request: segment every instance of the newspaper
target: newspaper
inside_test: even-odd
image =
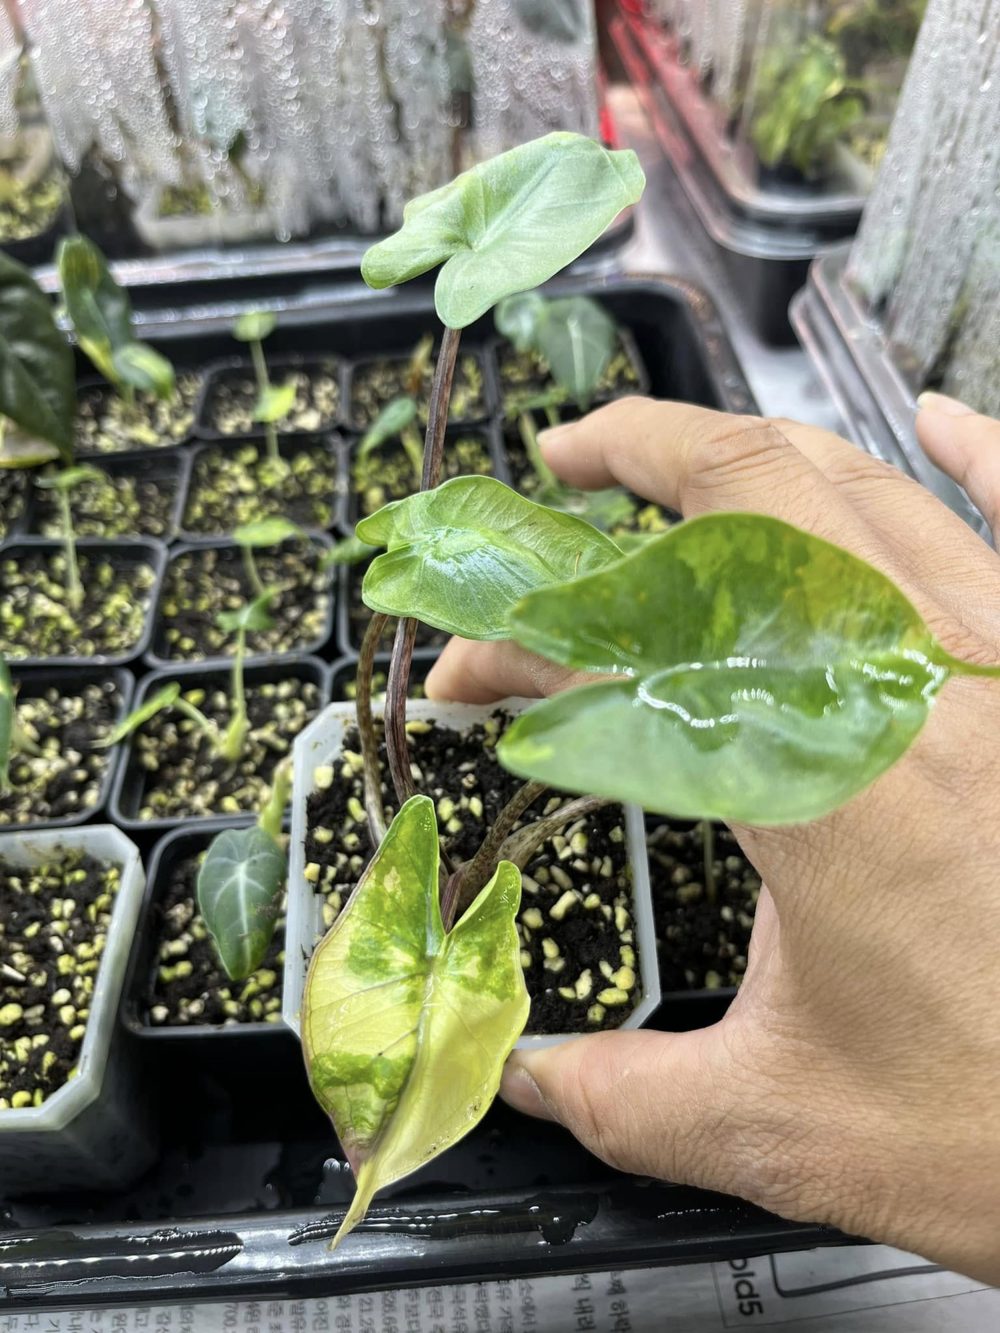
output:
[[[501,1281],[290,1301],[247,1301],[213,1304],[0,1315],[0,1333],[661,1333],[721,1333],[734,1329],[801,1326],[810,1333],[845,1333],[989,1333],[1000,1328],[1000,1289],[989,1288],[886,1246],[855,1246],[661,1269]]]

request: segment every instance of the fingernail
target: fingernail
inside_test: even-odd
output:
[[[544,448],[557,443],[570,436],[575,423],[566,423],[561,425],[547,428],[538,433],[538,440],[540,447]]]
[[[937,412],[943,415],[957,418],[975,414],[972,408],[958,400],[949,396],[930,391],[926,391],[920,394],[917,400],[918,407],[924,410]]]
[[[518,1054],[514,1052],[508,1060],[503,1072],[499,1093],[505,1102],[522,1113],[549,1120],[554,1118],[545,1101],[537,1084],[522,1062]]]

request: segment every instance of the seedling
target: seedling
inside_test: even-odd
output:
[[[262,580],[254,553],[257,549],[264,549],[276,546],[289,539],[306,537],[304,531],[293,522],[280,516],[273,516],[242,525],[233,531],[233,540],[240,546],[246,575],[255,598],[272,597],[285,589],[276,587],[268,590]]]
[[[75,404],[75,379],[72,351],[56,323],[51,303],[26,268],[0,252],[0,468],[32,467],[61,457],[66,462],[71,461]]]
[[[50,489],[55,493],[58,503],[67,570],[67,604],[71,610],[78,611],[83,603],[84,592],[80,577],[70,495],[73,489],[82,482],[102,479],[102,475],[97,469],[87,466],[76,466],[50,474],[41,475],[36,478],[36,485],[41,489]]]
[[[10,760],[21,753],[36,756],[40,754],[39,748],[18,724],[16,707],[17,691],[6,661],[0,657],[0,793],[6,792],[10,786]]]
[[[56,260],[65,308],[81,349],[98,371],[116,388],[132,414],[136,412],[136,392],[149,393],[160,399],[171,399],[175,390],[175,374],[172,364],[151,346],[135,338],[131,303],[127,291],[116,282],[101,251],[85,236],[75,235],[60,242]]]
[[[277,475],[287,470],[278,450],[277,423],[286,418],[295,405],[297,391],[294,380],[290,379],[282,385],[275,385],[271,382],[262,342],[275,330],[277,319],[273,313],[254,309],[241,315],[234,324],[233,337],[249,345],[258,394],[251,418],[265,427],[266,445],[269,459]]]

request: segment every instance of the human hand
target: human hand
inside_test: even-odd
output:
[[[502,1095],[522,1111],[560,1121],[599,1157],[624,1170],[736,1194],[792,1219],[816,1221],[915,1251],[986,1281],[1000,1282],[1000,1009],[994,992],[1000,954],[1000,683],[966,678],[951,681],[907,757],[847,806],[822,820],[788,829],[736,829],[741,846],[767,884],[758,905],[745,982],[723,1021],[702,1031],[606,1033],[511,1057]],[[713,510],[751,510],[784,519],[853,551],[894,578],[950,653],[974,662],[1000,662],[1000,557],[927,491],[828,432],[790,422],[732,417],[684,405],[629,398],[542,437],[546,461],[568,483],[590,489],[619,484],[690,516]],[[542,695],[574,683],[570,673],[510,645],[453,641],[427,679],[428,695],[485,703],[510,694]],[[931,395],[917,422],[922,444],[936,463],[964,484],[996,530],[1000,527],[1000,425]]]

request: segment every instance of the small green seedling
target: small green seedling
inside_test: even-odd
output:
[[[4,659],[0,657],[0,794],[10,789],[10,764],[13,757],[24,754],[36,757],[41,754],[40,748],[24,731],[18,722],[16,707],[17,697],[17,687],[14,683],[8,665]]]
[[[416,401],[410,397],[398,397],[385,406],[359,442],[356,463],[361,464],[386,443],[398,438],[407,456],[418,488],[421,484],[423,465],[423,441],[416,427],[418,410]]]
[[[321,567],[328,568],[342,565],[351,566],[364,562],[376,553],[374,548],[360,539],[355,535],[351,535],[336,542],[321,558]]]
[[[241,315],[234,324],[233,335],[238,341],[246,343],[250,349],[258,395],[251,419],[265,427],[267,453],[274,470],[279,475],[288,468],[279,454],[277,424],[288,416],[295,404],[297,391],[294,380],[290,379],[282,385],[275,385],[271,382],[262,342],[275,330],[277,319],[272,312],[252,310]]]
[[[39,488],[52,490],[57,498],[67,567],[67,604],[71,610],[78,611],[83,604],[84,592],[80,576],[70,494],[74,488],[86,481],[101,481],[103,474],[94,467],[79,465],[53,473],[42,474],[36,478],[36,484]]]
[[[29,468],[61,457],[67,464],[72,459],[73,425],[76,398],[73,353],[55,320],[52,304],[25,267],[0,252],[0,468]]]
[[[305,538],[306,534],[297,524],[281,516],[271,516],[242,525],[233,531],[233,540],[241,549],[245,572],[255,598],[259,599],[267,595],[268,591],[261,578],[254,551],[278,546],[285,541],[295,538]],[[271,590],[271,596],[284,589],[276,588]]]
[[[116,282],[101,251],[87,237],[76,235],[61,240],[57,255],[57,266],[65,308],[81,349],[95,367],[116,389],[134,413],[136,406],[136,392],[147,393],[164,400],[171,398],[175,390],[175,373],[172,364],[151,346],[135,338],[131,303],[127,291]]]

